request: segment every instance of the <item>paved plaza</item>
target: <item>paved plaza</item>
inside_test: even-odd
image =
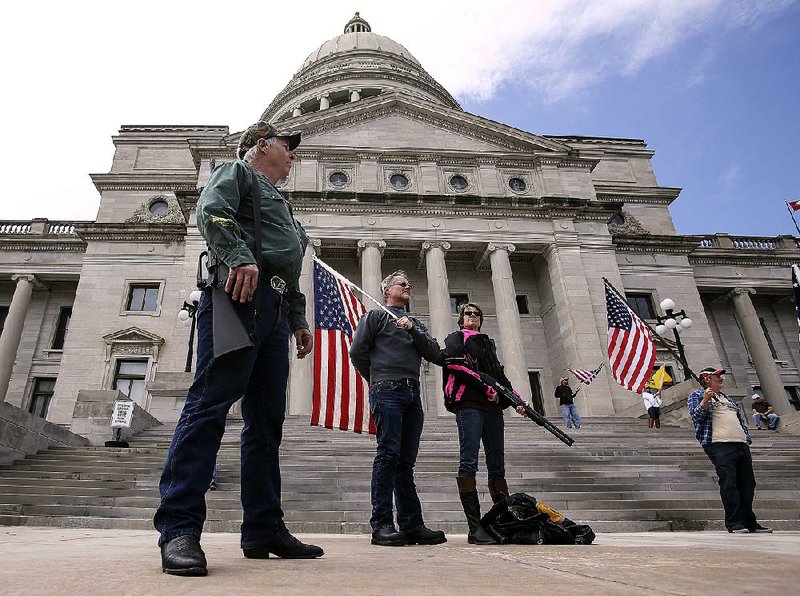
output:
[[[204,578],[183,578],[161,574],[156,533],[147,531],[11,527],[0,529],[0,591],[7,596],[19,594],[239,594],[557,594],[561,595],[724,594],[792,594],[800,582],[797,554],[800,550],[800,532],[781,532],[770,535],[731,535],[721,532],[600,534],[593,546],[468,546],[465,535],[450,535],[448,544],[432,547],[384,548],[371,546],[367,535],[301,535],[304,540],[324,546],[326,553],[323,559],[308,561],[243,559],[236,534],[205,534],[202,541],[209,560],[210,574]]]

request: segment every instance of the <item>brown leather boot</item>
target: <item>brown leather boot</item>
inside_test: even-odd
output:
[[[481,526],[480,521],[481,517],[480,510],[480,506],[475,477],[469,477],[459,476],[457,479],[459,494],[464,512],[469,526],[468,543],[482,545],[496,543],[495,539]]]
[[[505,478],[497,478],[499,479],[489,480],[488,485],[489,491],[493,502],[497,503],[509,495],[509,489]]]

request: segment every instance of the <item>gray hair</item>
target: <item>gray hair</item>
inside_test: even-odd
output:
[[[248,150],[242,158],[243,161],[250,163],[254,160],[258,153],[258,145],[257,143]],[[265,139],[265,143],[267,147],[272,146],[275,142],[277,137],[270,137]]]
[[[382,280],[380,287],[381,292],[384,298],[386,298],[388,291],[388,289],[391,285],[394,278],[398,276],[402,276],[408,280],[408,274],[403,270],[396,270]]]

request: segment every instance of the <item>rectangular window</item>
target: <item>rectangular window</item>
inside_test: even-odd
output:
[[[9,306],[0,306],[0,333],[1,335],[4,328],[5,321],[7,317],[9,310]]]
[[[450,305],[452,314],[457,314],[458,310],[458,307],[469,302],[468,294],[464,293],[450,293]]]
[[[779,360],[778,355],[773,343],[764,318],[759,317],[759,321],[766,340],[774,360]]]
[[[524,315],[530,314],[527,296],[523,294],[519,294],[515,296],[519,314]]]
[[[56,379],[54,378],[36,378],[34,381],[34,388],[29,407],[29,412],[39,417],[46,418],[48,412],[51,399],[53,395]]]
[[[153,312],[157,310],[160,284],[130,284],[126,305],[126,311]]]
[[[626,300],[631,309],[642,319],[655,319],[654,311],[650,294],[642,294],[626,293]]]
[[[537,412],[542,415],[545,415],[543,403],[539,372],[535,371],[529,371],[528,373],[532,396],[531,401],[531,407]]]
[[[145,381],[148,362],[145,360],[118,360],[114,379],[112,389],[116,389],[128,397],[139,405],[143,406],[145,391]]]
[[[62,350],[68,330],[72,313],[72,307],[62,307],[59,312],[59,315],[56,327],[56,331],[53,340],[51,348],[55,350]]]

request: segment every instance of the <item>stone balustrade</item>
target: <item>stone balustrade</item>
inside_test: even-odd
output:
[[[784,235],[773,237],[751,236],[733,236],[726,234],[718,234],[700,237],[700,248],[731,248],[741,250],[756,250],[760,251],[769,250],[798,250],[798,244],[796,239],[792,236],[788,235]]]
[[[63,221],[51,221],[45,218],[37,218],[30,221],[0,221],[0,235],[75,235],[75,222]]]

